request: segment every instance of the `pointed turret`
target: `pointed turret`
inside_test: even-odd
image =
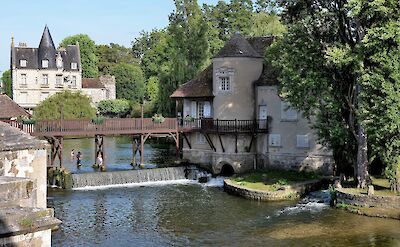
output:
[[[38,51],[39,64],[39,68],[46,68],[47,67],[43,67],[42,61],[44,60],[48,60],[48,69],[52,69],[56,68],[56,49],[54,44],[49,30],[47,25],[46,25],[43,32]]]

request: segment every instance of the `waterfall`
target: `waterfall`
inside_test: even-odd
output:
[[[185,174],[185,167],[170,167],[166,168],[157,168],[153,169],[133,170],[122,171],[102,172],[88,173],[76,174],[72,174],[72,178],[73,188],[100,186],[122,184],[140,183],[149,182],[162,181],[177,180],[186,179]]]

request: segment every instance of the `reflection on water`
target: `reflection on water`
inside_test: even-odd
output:
[[[94,138],[85,138],[81,139],[65,139],[63,149],[64,154],[63,158],[64,166],[74,173],[87,172],[92,172],[95,170],[91,167],[95,162],[95,147]],[[108,171],[117,170],[123,170],[132,169],[131,163],[132,161],[132,138],[126,136],[124,137],[106,137],[104,140],[104,147],[105,155],[104,160]],[[145,151],[144,158],[146,166],[150,168],[155,165],[160,166],[168,165],[175,156],[175,146],[170,144],[164,143],[165,139],[160,139],[161,143],[157,143],[157,139],[155,139],[151,142],[147,141],[145,144]],[[75,155],[79,150],[82,154],[82,166],[78,169],[76,165],[76,159],[71,158],[71,152],[74,148]],[[137,164],[140,163],[140,159],[139,152],[137,152],[136,157]]]
[[[334,210],[324,206],[324,202],[304,202],[302,206],[292,202],[260,202],[250,201],[224,193],[222,188],[203,186],[195,184],[121,188],[115,188],[99,190],[64,192],[49,192],[49,206],[55,207],[55,215],[63,221],[59,230],[53,233],[53,246],[400,246],[400,221],[364,217],[352,214],[339,210]],[[305,206],[303,210],[295,208]]]

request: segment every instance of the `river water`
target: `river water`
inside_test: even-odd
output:
[[[52,232],[52,246],[223,246],[400,246],[400,221],[365,217],[348,213],[344,211],[331,209],[327,204],[327,192],[315,193],[303,202],[256,202],[229,195],[222,190],[222,178],[218,178],[205,185],[187,181],[164,183],[151,183],[144,186],[103,187],[99,189],[67,191],[48,191],[48,207],[54,207],[56,216],[63,221],[59,230]],[[115,170],[123,165],[125,161],[115,165]],[[154,149],[147,152],[161,153]],[[117,158],[119,152],[114,150]]]

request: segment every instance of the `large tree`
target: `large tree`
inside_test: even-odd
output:
[[[91,106],[91,99],[87,96],[79,92],[72,92],[68,90],[61,92],[57,93],[49,97],[40,103],[34,110],[34,118],[38,120],[53,120],[60,119],[61,115],[65,120],[66,119],[93,118],[96,113],[96,109]]]
[[[3,83],[3,89],[4,93],[8,95],[11,99],[12,97],[12,84],[11,71],[9,70],[5,70],[2,75],[1,80]]]
[[[395,98],[400,96],[396,81],[398,71],[397,62],[390,60],[397,56],[399,44],[398,13],[399,3],[395,1],[379,1],[379,10],[375,9],[377,1],[366,2],[361,0],[335,0],[331,1],[317,0],[306,1],[297,0],[293,1],[282,1],[285,8],[283,16],[289,31],[271,49],[266,59],[280,69],[281,94],[309,117],[316,117],[316,126],[321,141],[329,145],[333,150],[337,164],[342,164],[347,161],[354,165],[354,175],[359,187],[364,187],[368,182],[368,164],[366,127],[373,143],[377,140],[373,135],[377,133],[371,126],[379,128],[376,122],[371,121],[371,117],[379,118],[379,114],[386,114],[385,122],[390,120],[394,136],[398,136],[398,123],[393,112],[395,107],[390,111],[385,103],[377,104],[378,101],[388,100],[388,95],[392,96],[389,102],[396,103]],[[379,106],[379,110],[373,113],[370,108]],[[360,113],[363,108],[365,114]]]
[[[98,65],[99,73],[103,75],[109,74],[110,68],[117,64],[123,63],[130,64],[137,63],[138,61],[134,56],[131,49],[125,47],[114,43],[110,43],[109,45],[96,45],[96,54],[99,60]]]
[[[126,64],[122,63],[114,66],[110,68],[110,74],[115,76],[116,82],[116,93],[118,99],[124,99],[139,103],[142,102],[145,90],[145,79],[142,70],[138,64]]]
[[[62,40],[59,46],[61,47],[65,47],[68,45],[76,45],[78,42],[79,44],[81,58],[82,70],[82,76],[85,78],[92,78],[98,76],[98,59],[96,55],[96,46],[94,41],[86,34],[76,34],[78,35],[68,36]]]

